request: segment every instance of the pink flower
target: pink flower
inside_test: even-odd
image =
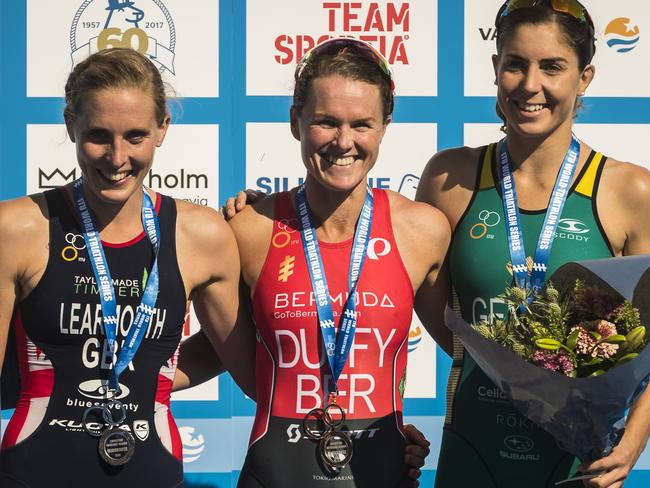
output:
[[[581,325],[571,329],[572,333],[575,329],[579,329],[579,331],[576,343],[575,352],[578,354],[587,355],[591,355],[597,342],[595,338]]]
[[[597,346],[597,347],[594,353],[592,353],[592,356],[597,356],[605,359],[609,359],[613,357],[618,352],[619,346],[618,344],[602,343]]]
[[[566,351],[560,349],[556,351],[542,350],[536,350],[531,357],[531,362],[543,368],[570,376],[574,369],[574,364]]]
[[[617,334],[616,326],[612,323],[604,320],[592,320],[594,321],[584,322],[579,326],[580,330],[575,349],[576,353],[594,357],[599,357],[604,359],[608,359],[614,356],[617,352],[619,347],[618,344],[611,344],[604,342],[597,345],[597,340],[587,331],[593,331],[598,333],[604,339]]]
[[[607,338],[613,335],[617,334],[616,326],[612,323],[605,320],[596,320],[591,322],[590,323],[590,329],[598,332],[603,338]]]

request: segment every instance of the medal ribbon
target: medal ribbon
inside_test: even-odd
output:
[[[115,291],[99,234],[84,195],[83,186],[83,179],[79,178],[74,183],[75,205],[79,215],[87,248],[88,254],[94,273],[99,292],[104,330],[112,356],[113,366],[109,386],[114,391],[118,389],[120,375],[135,356],[147,327],[149,326],[156,302],[159,289],[158,261],[160,228],[153,203],[143,186],[143,198],[141,214],[144,229],[154,249],[155,259],[140,303],[116,361],[114,357],[117,346],[116,342],[118,321],[116,307]]]
[[[517,286],[524,288],[528,287],[533,291],[530,301],[543,284],[553,242],[565,202],[568,196],[579,157],[580,143],[572,133],[572,140],[563,161],[552,192],[538,241],[533,261],[532,272],[529,279],[527,269],[523,236],[514,180],[511,172],[512,165],[510,156],[508,152],[506,137],[501,142],[500,153],[501,185],[504,214],[514,279]]]
[[[335,333],[335,324],[331,301],[315,229],[306,198],[305,186],[301,185],[296,195],[296,204],[298,212],[303,249],[306,259],[316,304],[318,317],[328,361],[332,375],[333,391],[337,391],[337,382],[345,364],[352,346],[357,323],[356,302],[356,288],[364,262],[368,246],[373,212],[373,201],[372,190],[367,187],[363,206],[355,230],[348,278],[349,294],[344,307],[338,333]]]

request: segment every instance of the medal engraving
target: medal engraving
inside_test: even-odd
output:
[[[353,453],[353,447],[350,438],[344,433],[333,431],[321,439],[319,445],[319,454],[324,464],[331,469],[340,469],[346,466],[351,460]]]
[[[133,437],[129,432],[116,427],[112,427],[103,434],[99,441],[99,453],[102,459],[108,464],[114,466],[119,466],[124,464],[130,460],[134,453],[135,449],[135,441]]]

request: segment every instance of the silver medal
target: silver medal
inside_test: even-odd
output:
[[[321,439],[319,445],[319,454],[324,464],[331,469],[337,470],[346,466],[351,460],[353,453],[353,447],[350,438],[344,433],[336,431],[332,431]]]
[[[123,465],[131,459],[135,450],[135,441],[130,432],[116,427],[112,427],[103,433],[99,441],[99,453],[102,459],[110,465],[115,466]]]

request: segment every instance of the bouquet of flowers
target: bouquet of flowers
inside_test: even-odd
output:
[[[530,290],[515,286],[507,288],[505,293],[499,297],[507,304],[512,312],[503,319],[494,317],[471,326],[485,338],[493,340],[510,349],[523,359],[543,368],[572,377],[586,377],[599,375],[616,366],[636,358],[645,345],[646,329],[641,322],[640,311],[616,292],[593,285],[587,285],[578,278],[570,288],[560,291],[549,281],[537,295],[531,296]]]
[[[553,286],[548,286],[529,304],[525,290],[511,288],[506,291],[506,297],[516,311],[504,320],[470,325],[448,308],[446,315],[446,324],[461,341],[478,365],[521,413],[551,434],[562,448],[585,461],[591,461],[607,455],[620,439],[624,431],[626,411],[645,389],[650,378],[650,347],[645,347],[645,323],[650,322],[650,255],[613,258],[565,264],[549,278]]]

